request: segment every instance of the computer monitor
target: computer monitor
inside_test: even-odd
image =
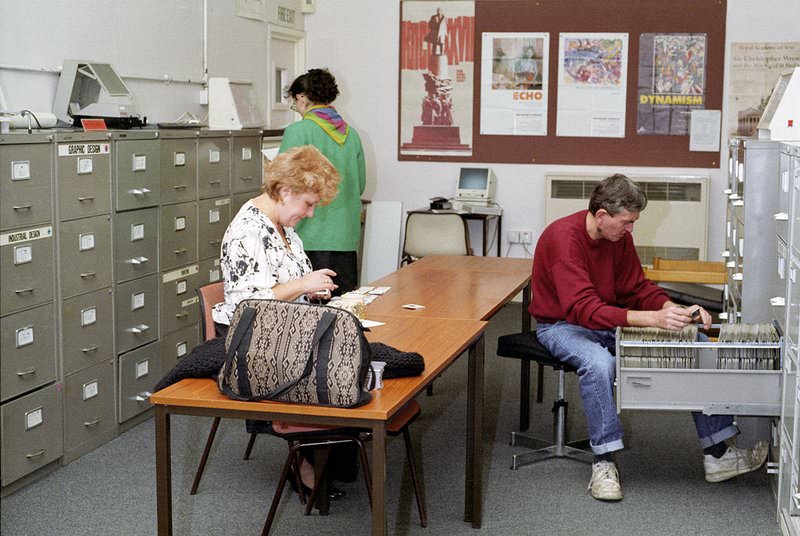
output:
[[[465,167],[460,169],[456,192],[456,200],[466,203],[480,205],[487,205],[492,203],[494,194],[496,178],[492,170],[488,168],[467,168]]]

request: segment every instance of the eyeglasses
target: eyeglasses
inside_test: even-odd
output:
[[[297,109],[296,103],[294,100],[290,106],[290,110],[294,112],[295,112],[299,111]]]

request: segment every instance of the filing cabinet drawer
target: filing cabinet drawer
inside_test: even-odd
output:
[[[158,232],[159,228],[158,219],[159,213],[156,207],[115,214],[113,227],[114,239],[114,265],[116,282],[123,282],[158,272]]]
[[[199,265],[196,264],[169,272],[165,272],[162,276],[161,303],[161,334],[170,333],[188,326],[196,324],[199,320],[199,300],[196,290],[199,286]]]
[[[115,319],[116,353],[123,353],[157,339],[158,335],[158,312],[159,308],[158,293],[158,274],[119,284],[115,289]]]
[[[163,359],[163,369],[161,375],[162,377],[172,370],[180,360],[187,356],[191,351],[199,342],[199,326],[196,324],[161,337],[160,341],[161,347],[161,355]]]
[[[214,258],[210,259],[206,259],[199,261],[199,287],[209,283],[217,282],[222,280],[222,276],[219,258]]]
[[[55,324],[54,304],[48,304],[0,318],[0,400],[6,400],[51,382],[56,379]]]
[[[49,225],[44,227],[23,229],[0,234],[0,276],[2,280],[0,287],[0,314],[4,314],[51,301],[54,296],[54,250],[53,227]]]
[[[69,451],[79,445],[95,438],[116,427],[115,413],[114,372],[114,361],[111,359],[65,377],[64,430],[64,450]]]
[[[56,159],[56,181],[59,216],[61,221],[109,213],[111,208],[110,177],[110,143],[107,139],[101,140],[90,140],[78,134],[66,136],[73,139],[57,142]]]
[[[5,486],[61,457],[63,450],[63,417],[60,385],[54,384],[13,401],[0,406],[0,424],[2,431],[2,484]]]
[[[261,136],[241,136],[234,132],[233,135],[233,146],[231,158],[232,163],[231,188],[232,193],[258,190],[261,185],[262,169]]]
[[[165,131],[161,133],[161,190],[160,194],[161,204],[168,204],[184,202],[196,199],[197,195],[197,132],[190,133],[184,132],[180,133]]]
[[[155,342],[119,357],[119,423],[123,422],[150,408],[149,397],[152,393],[155,385],[162,377],[161,373],[163,369],[159,343]]]
[[[224,196],[230,194],[230,140],[228,136],[220,137],[215,133],[202,132],[198,144],[198,195],[200,199]]]
[[[797,388],[797,367],[796,358],[793,352],[785,352],[783,367],[784,368],[783,385],[782,410],[781,421],[782,435],[792,444],[794,444],[795,412],[798,397],[800,393]]]
[[[216,257],[219,258],[221,245],[223,236],[231,220],[230,211],[230,197],[210,199],[200,201],[198,205],[198,258],[203,259]]]
[[[233,195],[232,197],[231,210],[231,221],[235,218],[242,206],[249,200],[260,194],[257,190],[253,192],[245,192]]]
[[[61,296],[64,298],[110,286],[112,282],[112,271],[111,224],[109,215],[95,216],[61,223],[59,236]]]
[[[32,135],[43,141],[36,143],[6,143],[6,139],[13,140],[14,136],[6,136],[0,140],[0,178],[3,193],[0,197],[0,230],[5,230],[39,225],[53,221],[52,190],[52,146],[43,135]]]
[[[161,271],[165,271],[189,264],[197,261],[197,202],[191,202],[160,207],[160,237],[161,241],[160,258]]]
[[[111,290],[107,288],[64,300],[61,305],[61,351],[64,375],[69,374],[95,364],[114,355],[113,342],[113,306]]]
[[[157,136],[156,132],[132,132],[130,133],[115,133],[115,138],[125,137],[127,139],[115,139],[115,204],[116,211],[123,211],[158,206],[160,199],[161,176],[160,169],[160,142],[156,139],[128,139],[129,137],[145,135],[150,136]]]
[[[726,404],[770,406],[778,411],[774,414],[778,417],[781,401],[781,371],[743,370],[622,368],[620,375],[617,379],[617,398],[618,409],[643,409],[682,410],[702,411],[708,404],[722,405]],[[740,412],[743,416],[748,413]]]

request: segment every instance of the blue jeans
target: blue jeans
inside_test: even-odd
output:
[[[593,330],[563,321],[551,324],[541,323],[537,324],[537,336],[542,345],[558,359],[576,369],[579,383],[579,390],[587,420],[590,442],[594,454],[598,455],[623,449],[623,431],[613,398],[613,386],[616,374],[615,341],[615,329]],[[707,416],[699,412],[692,412],[701,448],[707,448],[739,433],[732,416],[722,415]]]

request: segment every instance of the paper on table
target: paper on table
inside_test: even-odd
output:
[[[369,328],[378,326],[383,325],[386,323],[382,322],[371,320],[364,319],[360,321],[362,322],[361,323],[364,328]]]

